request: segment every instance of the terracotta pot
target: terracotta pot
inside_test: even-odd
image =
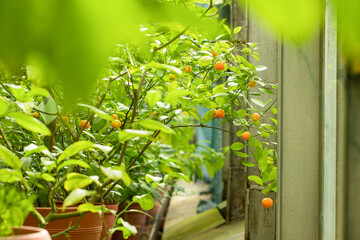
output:
[[[108,212],[104,214],[104,219],[106,223],[106,229],[105,226],[103,226],[101,234],[101,238],[99,239],[103,240],[105,238],[106,234],[106,233],[105,229],[109,230],[113,225],[115,221],[116,216],[109,212]],[[114,204],[110,205],[105,205],[106,208],[110,210],[118,211],[118,204]],[[111,240],[112,235],[111,234],[108,238],[108,240]]]
[[[45,230],[40,228],[25,226],[21,227],[23,228],[14,228],[14,232],[15,236],[5,237],[0,237],[0,240],[45,240],[51,240],[51,238],[48,232],[48,231]]]
[[[101,235],[102,227],[102,222],[100,216],[96,213],[85,213],[79,223],[80,227],[72,230],[68,232],[72,240],[99,240]],[[58,233],[66,229],[70,226],[73,226],[77,221],[79,217],[72,217],[68,218],[53,220],[44,228],[49,231],[50,235]],[[29,214],[28,218],[25,220],[24,225],[31,226],[38,226],[38,222],[32,214]],[[37,207],[36,210],[44,217],[50,213],[51,208],[45,207]],[[64,212],[77,212],[77,207],[67,207]],[[53,238],[55,240],[69,240],[64,236],[66,235],[63,235]],[[61,209],[58,210],[61,212]]]
[[[141,213],[135,212],[127,212],[123,217],[124,220],[128,222],[132,225],[136,227],[138,232],[136,235],[132,235],[127,239],[130,240],[145,240],[149,239],[149,235],[151,231],[152,227],[152,222],[150,218],[146,215]],[[116,231],[113,236],[111,240],[124,240],[123,236],[122,231]],[[155,216],[156,212],[158,209],[159,204],[155,199],[155,206],[152,210],[146,211],[148,213]],[[144,211],[138,203],[134,203],[127,209],[129,210],[134,209],[142,211]],[[149,226],[149,218],[151,223]]]

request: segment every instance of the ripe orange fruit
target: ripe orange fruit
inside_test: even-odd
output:
[[[121,122],[118,120],[113,121],[111,122],[111,126],[114,128],[120,128],[121,126]]]
[[[216,52],[215,50],[211,52],[213,57],[216,57],[218,55],[217,50]]]
[[[150,117],[158,113],[158,112],[155,111],[151,113],[150,116]]]
[[[223,118],[225,115],[225,114],[224,110],[220,109],[216,110],[215,110],[213,118],[217,118],[215,117],[219,118]]]
[[[169,74],[169,79],[174,79],[176,76],[173,74]],[[191,71],[191,70],[190,69],[190,71]]]
[[[90,126],[90,122],[87,122],[86,126],[84,128],[85,122],[86,124],[86,120],[82,120],[80,123],[80,128],[88,129]]]
[[[214,66],[216,70],[220,71],[223,70],[224,70],[224,63],[221,61],[217,61],[219,62],[216,62]]]
[[[247,140],[251,137],[251,134],[248,132],[246,131],[241,134],[242,139],[246,141]]]
[[[260,115],[258,113],[254,113],[251,117],[253,121],[256,121],[260,119]]]
[[[65,116],[60,117],[62,118],[64,122],[68,122],[68,118],[69,117]]]
[[[265,208],[269,208],[273,206],[273,200],[270,198],[265,198],[262,200],[262,204]]]
[[[256,86],[256,82],[252,80],[249,82],[249,86],[252,88],[254,88]]]
[[[113,114],[111,115],[113,119],[118,120],[118,116],[115,114]]]
[[[185,72],[188,73],[190,73],[192,71],[192,67],[190,66],[186,66],[185,68]]]
[[[33,117],[38,118],[39,117],[39,113],[38,112],[34,112],[33,115]]]

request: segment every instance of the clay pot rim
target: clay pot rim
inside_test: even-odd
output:
[[[32,239],[38,238],[46,236],[50,236],[47,230],[40,228],[28,226],[24,226],[20,227],[16,227],[12,228],[15,230],[20,229],[28,230],[29,231],[33,231],[33,233],[26,233],[18,235],[12,236],[0,237],[0,239],[12,239],[14,240],[19,239],[19,240],[24,238],[24,236],[26,236]]]
[[[68,206],[64,209],[74,210],[73,209],[77,210],[78,206],[84,203],[80,203],[78,204],[77,204],[73,206]],[[119,204],[106,204],[98,203],[94,203],[95,206],[101,205],[108,206],[116,206]],[[35,206],[36,210],[37,209],[51,210],[51,207],[43,207]],[[58,208],[62,206],[63,202],[57,202],[55,203]]]

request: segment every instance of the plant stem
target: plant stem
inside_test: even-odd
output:
[[[210,126],[202,124],[194,124],[190,125],[181,125],[173,126],[170,128],[175,128],[190,127],[199,127],[210,128],[220,130],[226,132],[232,133],[232,134],[236,135],[236,133],[232,131],[217,127]]]
[[[4,133],[0,127],[0,134],[2,137],[6,145],[9,149],[9,150],[14,151],[10,143],[7,139]]]
[[[56,234],[52,235],[51,236],[52,239],[58,236],[65,234],[70,231],[74,229],[79,228],[79,223],[81,219],[84,214],[85,213],[80,213],[79,217],[75,225],[71,227]]]

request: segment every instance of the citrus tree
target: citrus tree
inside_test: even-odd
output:
[[[154,200],[167,194],[167,187],[179,178],[189,181],[196,175],[202,177],[201,166],[205,165],[211,176],[223,167],[223,154],[210,149],[202,155],[196,152],[196,144],[193,140],[194,129],[200,127],[214,128],[206,124],[211,121],[230,122],[240,128],[237,132],[230,132],[240,137],[229,148],[243,159],[242,163],[248,167],[258,167],[262,177],[249,176],[249,179],[265,187],[263,192],[276,191],[276,152],[271,143],[258,140],[257,136],[268,137],[276,133],[276,126],[261,123],[268,110],[277,113],[272,100],[265,103],[256,98],[261,94],[274,94],[270,89],[277,86],[266,86],[256,73],[266,69],[263,65],[256,66],[248,62],[247,58],[259,59],[255,44],[247,44],[233,40],[233,36],[239,32],[241,28],[230,29],[224,24],[224,33],[216,37],[172,22],[153,21],[142,25],[144,44],[125,42],[117,44],[97,79],[96,86],[74,105],[65,104],[66,92],[63,85],[55,80],[44,81],[44,72],[35,64],[25,64],[15,72],[2,69],[0,109],[0,130],[1,186],[10,186],[25,195],[35,195],[36,206],[49,206],[53,209],[49,215],[42,216],[34,209],[30,209],[42,226],[55,219],[66,217],[81,216],[86,212],[103,212],[108,210],[94,203],[126,203],[125,208],[117,215],[117,219],[110,232],[121,230],[126,238],[137,231],[122,219],[122,215],[132,203],[138,202],[145,211],[154,207]],[[80,203],[77,212],[64,214],[58,211],[58,201],[63,202],[61,209]],[[210,110],[203,117],[197,112],[200,105]],[[246,160],[252,154],[257,161],[256,165]],[[248,93],[249,88],[259,89],[259,93],[252,90],[250,97]],[[213,7],[208,7],[202,15],[208,14]],[[249,154],[242,152],[246,145]],[[234,106],[240,106],[241,110],[235,110]],[[63,234],[77,226],[64,230]]]

